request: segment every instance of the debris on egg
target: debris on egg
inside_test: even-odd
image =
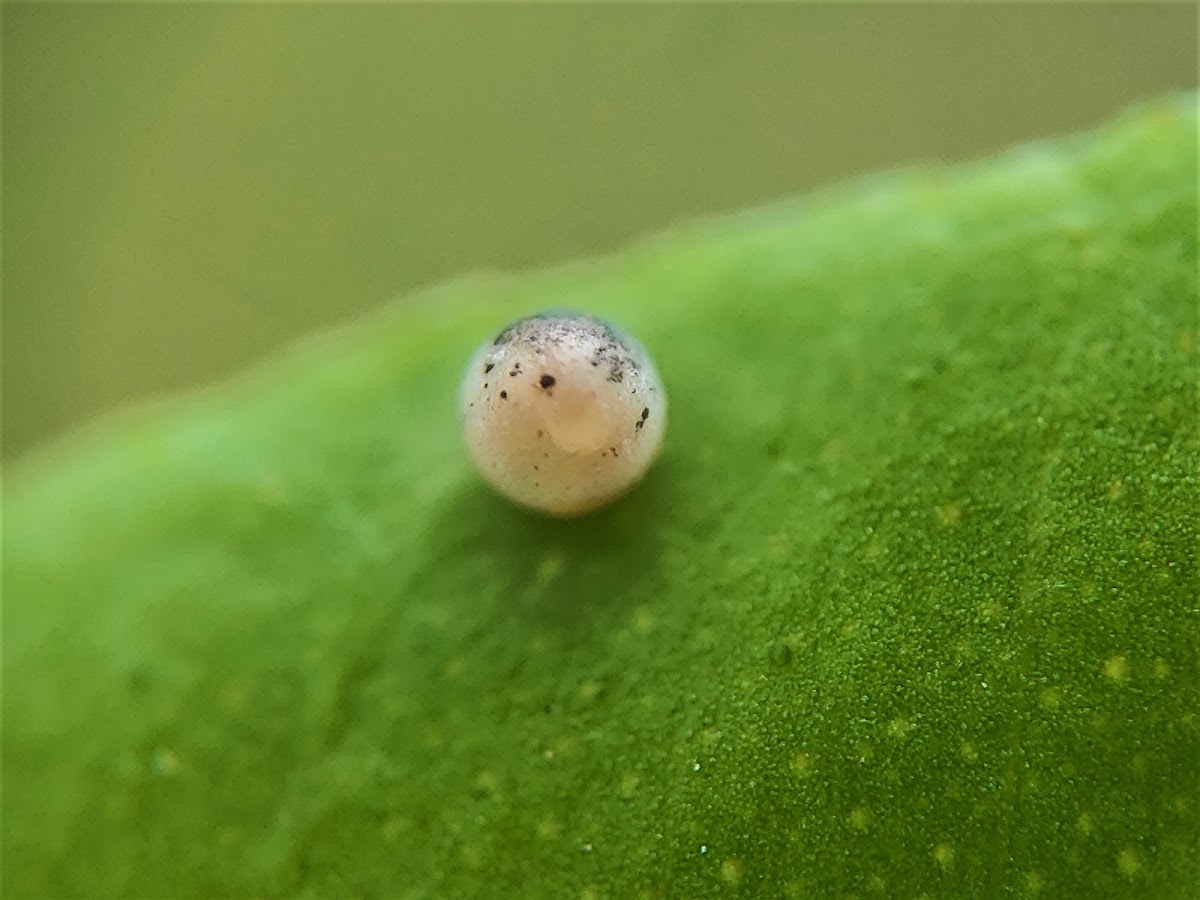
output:
[[[548,313],[527,317],[504,329],[474,355],[463,378],[460,397],[467,449],[482,475],[497,491],[518,503],[552,516],[567,517],[586,514],[622,496],[641,479],[658,454],[665,433],[667,404],[664,388],[648,355],[638,343],[602,321],[579,313]]]

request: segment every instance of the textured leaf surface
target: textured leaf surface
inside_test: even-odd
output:
[[[888,177],[661,237],[609,259],[518,278],[472,278],[308,344],[233,383],[92,429],[9,474],[5,513],[3,886],[8,896],[868,896],[1192,896],[1198,875],[1198,544],[1196,118],[1191,97],[1141,110],[1094,136],[1026,148],[966,169]],[[494,498],[467,468],[455,419],[455,383],[474,344],[519,313],[566,304],[613,317],[652,349],[672,396],[666,455],[639,491],[606,512],[572,524],[535,519]]]

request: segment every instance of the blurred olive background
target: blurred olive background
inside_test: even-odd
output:
[[[53,5],[5,3],[3,10],[4,454],[10,460],[74,424],[125,402],[210,381],[288,342],[415,288],[477,269],[517,269],[612,249],[638,235],[696,215],[747,206],[873,169],[978,156],[1017,141],[1089,126],[1137,99],[1196,85],[1197,16],[1192,4],[608,6],[484,5]]]

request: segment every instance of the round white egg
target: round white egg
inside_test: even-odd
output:
[[[566,517],[586,514],[620,497],[641,479],[657,455],[665,434],[667,399],[661,380],[644,348],[603,321],[577,313],[549,313],[524,318],[505,329],[475,353],[461,383],[460,402],[468,452],[484,478],[501,493],[519,504],[553,516]]]

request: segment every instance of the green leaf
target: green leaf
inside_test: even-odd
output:
[[[610,258],[523,276],[467,278],[303,346],[230,384],[95,427],[9,473],[5,520],[3,890],[9,896],[815,896],[1195,896],[1200,822],[1197,360],[1196,97],[1146,107],[1095,135],[1027,147],[967,168],[895,175],[663,235]],[[491,495],[467,466],[456,425],[455,384],[473,346],[519,313],[568,305],[614,318],[650,347],[672,395],[666,454],[636,493],[592,518],[566,523],[533,518]]]

